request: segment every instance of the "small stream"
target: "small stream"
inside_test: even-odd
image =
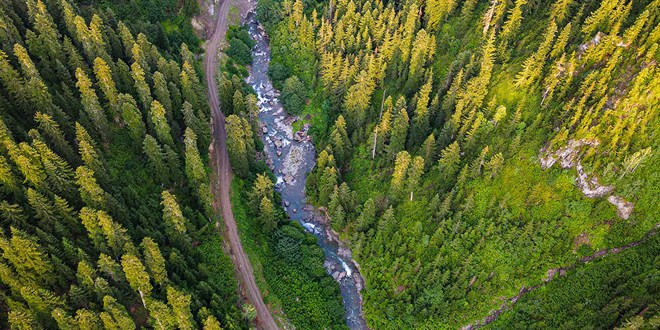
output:
[[[306,202],[305,188],[307,175],[315,166],[315,149],[311,139],[307,134],[308,126],[303,127],[299,132],[293,133],[292,124],[297,118],[286,113],[278,99],[280,93],[275,90],[267,74],[270,60],[270,51],[268,37],[262,25],[258,23],[252,11],[246,18],[250,34],[257,43],[252,50],[253,62],[247,82],[253,87],[257,94],[260,111],[259,116],[261,122],[262,136],[268,165],[277,177],[276,189],[281,195],[284,209],[291,219],[298,222],[309,232],[317,237],[319,246],[323,249],[325,256],[324,268],[339,284],[346,311],[346,321],[349,329],[367,329],[362,311],[360,291],[364,283],[356,263],[351,259],[351,251],[341,246],[336,233],[332,232],[320,212]]]

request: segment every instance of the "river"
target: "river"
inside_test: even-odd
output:
[[[286,113],[278,99],[279,92],[275,90],[267,74],[270,60],[270,51],[268,37],[262,25],[257,22],[254,13],[249,13],[246,18],[250,34],[257,43],[252,50],[253,62],[247,82],[252,86],[257,94],[260,111],[259,116],[262,127],[262,139],[264,143],[264,150],[270,167],[277,177],[276,191],[281,194],[284,209],[291,219],[298,222],[309,232],[316,236],[319,246],[323,249],[325,256],[324,265],[327,271],[339,284],[346,311],[346,321],[349,329],[367,329],[362,311],[360,291],[364,283],[357,264],[351,258],[351,252],[340,244],[336,234],[332,232],[320,212],[306,202],[305,188],[307,175],[313,169],[315,162],[315,149],[311,139],[307,134],[308,126],[303,127],[299,132],[293,133],[292,123],[297,119]]]

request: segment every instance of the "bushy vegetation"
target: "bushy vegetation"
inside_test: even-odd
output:
[[[529,329],[553,328],[572,329],[581,328],[612,329],[618,326],[628,327],[632,329],[652,329],[660,326],[659,303],[657,298],[660,294],[660,237],[656,236],[639,246],[583,265],[541,288],[526,295],[515,304],[510,312],[505,313],[489,327],[496,329],[524,328]]]
[[[499,306],[498,298],[515,296],[521,287],[540,283],[548,269],[570,264],[595,251],[636,241],[657,223],[658,208],[652,196],[657,196],[660,178],[654,169],[660,164],[658,79],[658,1],[494,1],[429,1],[401,3],[374,1],[333,2],[332,8],[320,7],[318,3],[261,1],[257,16],[264,21],[271,38],[274,65],[286,66],[287,75],[299,77],[311,98],[309,113],[324,106],[325,126],[312,128],[318,152],[317,166],[309,178],[307,193],[317,204],[327,207],[333,225],[350,244],[367,280],[363,307],[371,328],[456,328],[480,319]],[[541,160],[572,147],[576,157],[561,168],[562,159],[549,168],[541,167]],[[632,215],[623,214],[608,199],[634,205]],[[596,179],[608,192],[599,195],[588,192]],[[622,321],[614,309],[607,318]]]
[[[279,206],[281,200],[273,194],[272,210],[262,202],[256,203],[259,207],[251,209],[248,205],[255,205],[253,194],[258,184],[270,181],[266,177],[260,176],[253,185],[255,187],[251,193],[247,182],[234,178],[233,188],[232,205],[239,227],[243,242],[250,242],[244,245],[250,255],[250,259],[265,283],[260,284],[266,302],[272,304],[283,311],[287,319],[299,329],[345,329],[344,310],[338,285],[326,272],[323,266],[324,255],[322,250],[316,243],[316,237],[308,233],[297,223],[290,220]],[[263,219],[270,215],[271,219]]]
[[[105,0],[91,2],[86,0],[76,0],[83,11],[93,11],[101,8],[106,9],[110,19],[115,19],[123,21],[136,33],[143,33],[162,50],[175,52],[181,43],[185,43],[195,52],[199,51],[199,42],[191,23],[191,19],[200,12],[199,3],[195,0],[143,0],[139,1],[133,0],[121,0],[117,1]]]
[[[225,53],[240,65],[244,66],[252,64],[251,49],[254,45],[254,42],[247,31],[243,28],[239,26],[230,26],[230,27],[227,33],[227,39],[229,43],[229,47]]]
[[[316,237],[308,233],[297,223],[291,221],[281,207],[281,198],[274,192],[273,175],[263,161],[257,161],[255,157],[256,150],[263,150],[263,143],[256,132],[260,132],[257,101],[254,92],[237,73],[244,72],[243,63],[250,64],[238,59],[238,53],[231,52],[231,40],[246,44],[248,50],[255,45],[244,27],[231,27],[229,35],[230,47],[227,51],[228,59],[222,66],[219,91],[223,109],[227,116],[226,127],[228,136],[227,147],[235,177],[232,184],[232,205],[244,248],[248,254],[266,302],[283,311],[287,319],[295,326],[302,329],[345,329],[344,310],[338,285],[327,273],[323,265],[324,257],[322,249],[316,244]]]

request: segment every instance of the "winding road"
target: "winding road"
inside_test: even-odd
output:
[[[211,150],[212,161],[216,175],[211,184],[214,197],[214,206],[217,211],[221,211],[227,229],[226,234],[230,244],[232,258],[236,271],[238,272],[248,300],[255,307],[257,314],[257,324],[260,329],[279,329],[264,302],[253,273],[253,269],[247,256],[243,249],[237,228],[230,201],[230,190],[232,175],[226,145],[225,117],[221,110],[215,73],[217,69],[217,55],[220,42],[225,38],[229,8],[229,0],[221,0],[221,4],[217,10],[216,20],[211,37],[207,42],[204,63],[204,68],[207,85],[207,98],[212,112],[212,132],[213,140]]]

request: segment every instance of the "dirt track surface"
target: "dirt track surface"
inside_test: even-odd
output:
[[[230,190],[232,175],[226,145],[225,117],[221,110],[215,73],[217,69],[217,53],[220,42],[225,38],[229,8],[229,0],[222,0],[217,12],[217,18],[210,38],[207,42],[204,63],[205,74],[208,88],[207,97],[211,109],[212,119],[213,143],[211,149],[211,156],[216,174],[212,183],[212,188],[214,196],[214,207],[221,212],[226,228],[226,235],[230,243],[232,258],[236,270],[240,275],[241,283],[250,304],[256,307],[257,315],[257,326],[261,329],[277,329],[277,325],[264,302],[260,291],[256,283],[252,267],[248,258],[242,247],[230,201]]]

